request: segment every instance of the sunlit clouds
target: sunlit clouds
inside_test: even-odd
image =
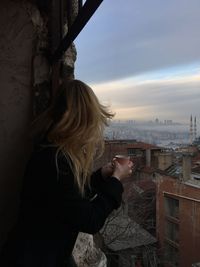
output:
[[[90,21],[78,37],[76,41],[77,52],[76,73],[76,78],[83,80],[91,86],[103,103],[109,104],[116,113],[116,118],[120,119],[151,120],[157,118],[161,120],[170,119],[174,121],[185,122],[189,122],[190,115],[197,116],[198,124],[200,120],[200,54],[199,50],[200,44],[200,36],[199,32],[200,18],[199,14],[200,6],[200,0],[170,0],[166,1],[156,0],[148,1],[150,0],[110,0],[104,1]]]
[[[78,78],[83,79],[88,82],[96,82],[111,81],[139,75],[144,73],[172,67],[189,65],[195,62],[200,62],[200,55],[199,51],[200,43],[200,36],[199,32],[200,18],[199,14],[200,4],[200,0],[170,0],[166,1],[156,0],[149,1],[149,0],[111,0],[104,1],[91,20],[77,38],[76,43],[78,54],[76,65],[76,71]]]
[[[189,115],[193,113],[194,114],[199,115],[200,95],[200,64],[198,69],[196,65],[193,68],[190,66],[184,70],[181,68],[172,71],[168,69],[157,72],[153,72],[124,79],[111,81],[102,83],[90,84],[103,103],[109,104],[116,113],[116,118],[121,119],[153,119],[157,117],[161,119],[175,119],[183,122],[187,122]]]

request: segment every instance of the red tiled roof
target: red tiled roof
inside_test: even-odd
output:
[[[138,186],[145,191],[153,189],[157,188],[156,187],[155,183],[150,179],[143,179],[137,183]]]
[[[130,148],[133,148],[138,149],[136,148],[141,149],[145,149],[143,150],[150,149],[162,149],[159,147],[151,144],[140,142],[138,142],[134,144],[130,144]]]
[[[106,140],[106,143],[121,144],[126,144],[129,148],[140,149],[144,150],[149,149],[162,149],[162,148],[152,144],[141,142],[136,142],[138,141],[133,142],[132,140],[128,141],[129,140]]]
[[[142,172],[149,173],[153,173],[155,170],[156,169],[150,166],[144,166],[141,170]]]

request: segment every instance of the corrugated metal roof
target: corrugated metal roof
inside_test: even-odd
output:
[[[172,164],[174,165],[172,165],[168,168],[165,170],[165,171],[167,175],[179,178],[179,177],[182,172],[182,166],[176,165]]]

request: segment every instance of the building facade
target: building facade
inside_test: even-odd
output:
[[[159,241],[161,259],[164,267],[173,267],[177,266],[181,267],[198,266],[193,264],[200,262],[200,181],[194,180],[190,174],[188,175],[187,179],[180,174],[178,178],[173,175],[168,175],[167,172],[157,172],[156,175],[157,192],[156,199],[156,222],[157,238]],[[184,167],[189,168],[189,164],[183,163],[183,174],[184,172]],[[185,173],[187,174],[187,169]]]

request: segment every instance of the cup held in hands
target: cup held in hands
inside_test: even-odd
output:
[[[126,164],[128,164],[129,160],[130,162],[130,157],[129,156],[121,155],[115,155],[114,159],[119,163],[123,165]]]

